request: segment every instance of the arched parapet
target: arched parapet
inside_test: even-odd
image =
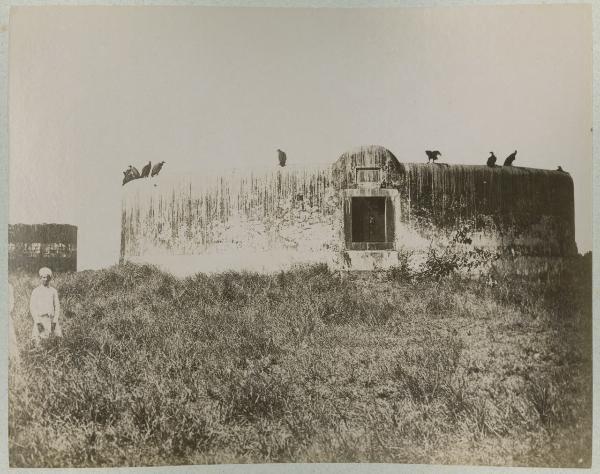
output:
[[[352,189],[360,187],[386,187],[398,173],[400,164],[394,154],[385,147],[373,145],[359,147],[347,152],[343,153],[333,165],[333,175],[334,185],[337,190],[344,189]]]

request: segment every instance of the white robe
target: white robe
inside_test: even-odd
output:
[[[52,332],[57,336],[62,336],[62,332],[59,321],[60,315],[60,306],[57,289],[49,286],[40,285],[33,290],[30,300],[30,313],[33,319],[33,326],[31,336],[33,340],[37,341],[48,338]],[[55,326],[53,331],[52,326],[53,322]]]

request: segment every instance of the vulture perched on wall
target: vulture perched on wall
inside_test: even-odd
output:
[[[148,177],[150,173],[151,169],[151,161],[149,161],[143,168],[141,173],[141,177],[144,178]]]
[[[164,163],[167,163],[164,161],[162,161],[158,163],[154,165],[154,166],[152,169],[151,176],[153,177],[157,175],[158,175],[162,168]]]
[[[515,149],[515,152],[514,152],[507,157],[504,162],[504,166],[512,166],[512,164],[516,158],[517,151]]]
[[[279,149],[278,150],[277,148],[279,165],[283,168],[286,164],[287,156],[285,152]]]
[[[441,152],[436,150],[434,151],[425,151],[425,152],[428,157],[428,163],[432,161],[435,163],[435,161],[439,159],[439,156],[441,156]]]

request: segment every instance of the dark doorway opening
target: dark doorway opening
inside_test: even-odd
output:
[[[386,242],[386,221],[385,217],[386,201],[386,197],[353,197],[351,213],[352,217],[352,242]]]

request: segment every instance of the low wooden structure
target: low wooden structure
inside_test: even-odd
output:
[[[54,272],[60,272],[77,271],[77,226],[62,224],[15,224],[8,226],[8,268],[10,272],[21,271],[35,273],[42,267],[49,267]]]

